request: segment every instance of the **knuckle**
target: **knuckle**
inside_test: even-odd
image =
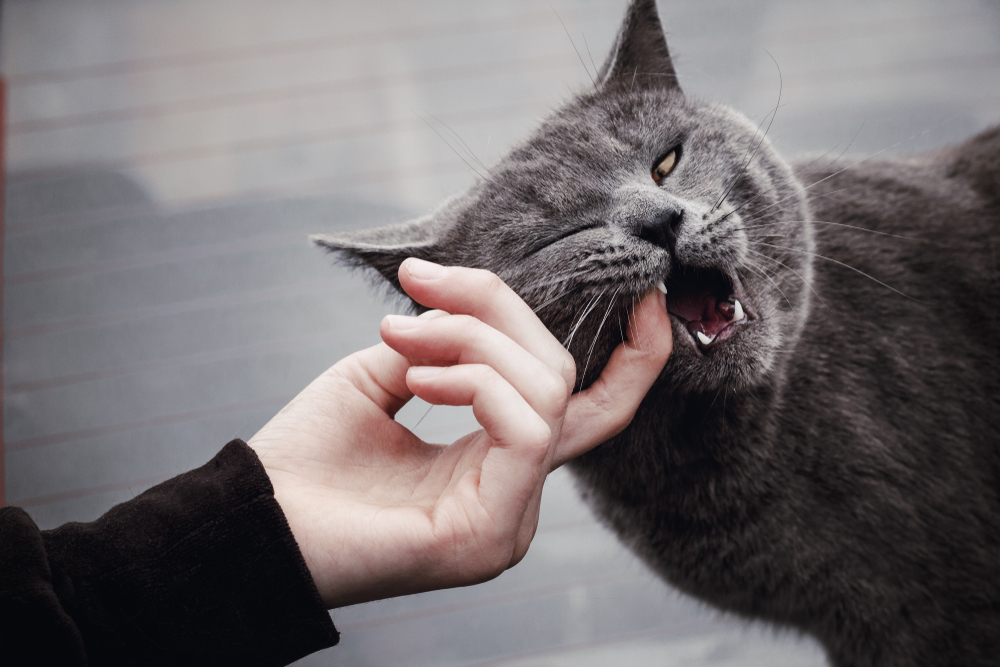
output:
[[[574,357],[566,350],[564,350],[561,363],[561,376],[565,384],[570,392],[575,385],[576,381],[576,363]]]
[[[548,414],[560,416],[564,413],[570,396],[570,389],[563,376],[551,370],[545,377],[544,381],[546,386],[543,388],[544,408]]]
[[[612,434],[617,434],[626,428],[632,421],[634,414],[634,410],[627,410],[623,402],[618,400],[607,391],[607,387],[602,385],[599,391],[594,394],[593,399],[597,407],[597,410],[605,415]]]
[[[496,274],[484,269],[477,269],[478,277],[481,287],[485,294],[492,297],[496,295],[506,288],[505,284]]]
[[[523,445],[529,452],[537,456],[544,458],[549,448],[552,436],[552,429],[541,419],[536,419],[531,426],[526,429]]]
[[[498,371],[488,364],[479,363],[477,364],[469,364],[469,366],[475,367],[477,373],[481,374],[483,381],[489,385],[494,391],[502,392],[508,384],[506,380],[502,377]]]
[[[461,314],[452,316],[453,321],[452,340],[453,344],[464,349],[470,346],[477,347],[482,347],[487,334],[486,325],[478,319],[470,315]]]
[[[634,415],[631,413],[620,412],[612,415],[610,421],[611,427],[609,437],[616,435],[627,428],[630,424]]]
[[[459,333],[466,336],[475,334],[481,324],[481,322],[472,316],[464,314],[458,314],[451,317],[454,326],[458,329]]]

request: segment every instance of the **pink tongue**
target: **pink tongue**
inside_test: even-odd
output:
[[[722,316],[718,311],[715,297],[709,294],[686,294],[673,298],[668,298],[668,311],[685,320],[696,329],[701,331],[708,335],[713,337],[729,324],[729,320]]]

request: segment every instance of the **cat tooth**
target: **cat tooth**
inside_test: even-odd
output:
[[[667,293],[667,289],[665,285],[663,280],[660,280],[656,285],[657,289],[666,295]]]
[[[702,345],[707,346],[711,344],[714,340],[714,336],[710,337],[703,332],[697,330],[696,335],[699,341]]]
[[[736,322],[741,321],[745,318],[745,314],[740,302],[738,300],[734,300],[734,314],[732,322]]]

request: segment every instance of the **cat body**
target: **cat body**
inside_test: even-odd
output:
[[[998,278],[991,240],[1000,230],[996,156],[1000,156],[1000,132],[994,129],[958,148],[913,160],[864,164],[834,176],[841,166],[798,168],[800,182],[827,180],[809,191],[815,220],[834,220],[908,238],[876,237],[836,225],[816,226],[816,251],[920,296],[919,302],[894,294],[836,263],[815,261],[811,311],[794,352],[773,382],[750,391],[679,395],[655,386],[641,407],[633,428],[572,464],[587,498],[612,528],[669,582],[722,608],[796,627],[820,638],[835,665],[1000,665],[1000,388],[998,354],[1000,324],[991,307]]]
[[[771,149],[762,130],[731,109],[686,98],[677,84],[653,0],[634,0],[596,84],[547,118],[533,136],[490,169],[489,175],[424,218],[405,225],[315,237],[349,262],[376,269],[398,290],[397,267],[408,256],[492,270],[518,292],[574,354],[580,388],[592,382],[630,328],[629,312],[637,298],[659,283],[666,291],[674,338],[673,354],[627,430],[569,465],[596,514],[668,582],[720,608],[802,630],[820,639],[834,665],[1000,665],[1000,326],[992,307],[1000,278],[992,241],[1000,229],[1000,130],[991,130],[958,147],[913,159],[848,164],[826,159],[791,166]]]

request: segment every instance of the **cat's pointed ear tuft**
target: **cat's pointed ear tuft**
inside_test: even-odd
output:
[[[659,19],[655,0],[632,0],[611,52],[598,74],[598,86],[602,88],[622,84],[630,89],[657,88],[667,90],[679,88],[663,29]]]
[[[433,214],[407,223],[373,229],[311,235],[311,240],[339,257],[347,264],[359,267],[376,269],[396,290],[402,292],[398,277],[399,266],[407,257],[415,257],[440,263],[449,263],[440,250],[444,231],[443,226]]]

